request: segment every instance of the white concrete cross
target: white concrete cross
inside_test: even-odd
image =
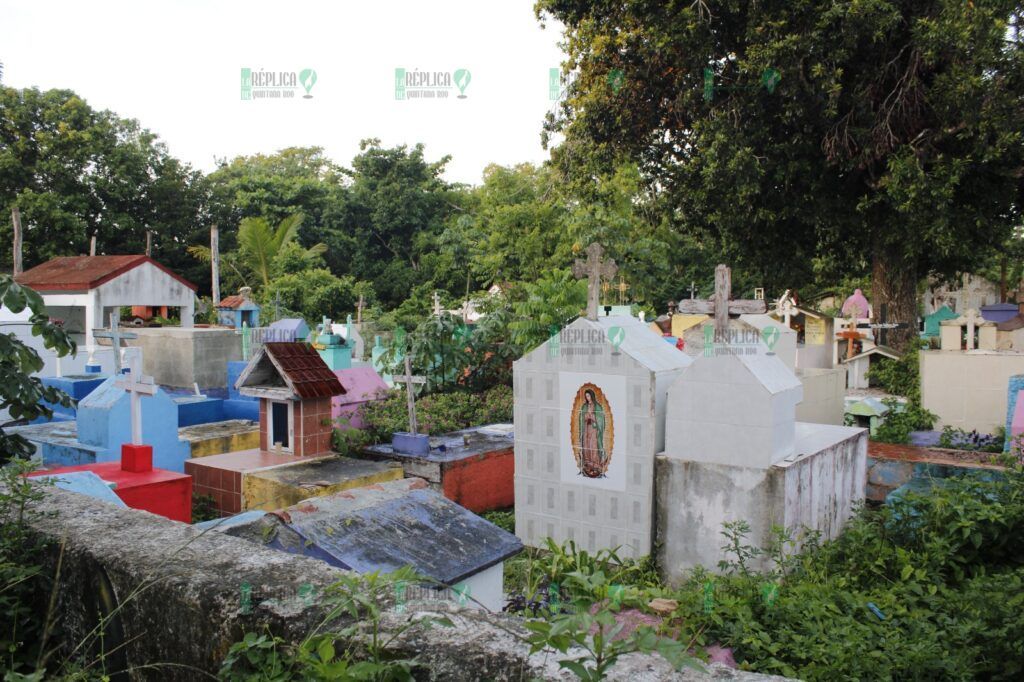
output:
[[[142,445],[142,427],[140,398],[143,394],[151,396],[156,393],[157,388],[152,377],[143,375],[139,367],[141,358],[134,356],[129,361],[130,369],[129,374],[117,380],[115,385],[129,392],[130,396],[131,429],[133,445]]]
[[[418,426],[415,409],[415,397],[413,384],[426,384],[425,377],[412,375],[410,358],[407,352],[404,359],[405,369],[405,376],[397,375],[392,378],[395,383],[403,383],[406,385],[407,399],[407,405],[409,421],[409,433],[415,435],[418,433]]]
[[[587,256],[586,260],[578,259],[573,263],[572,271],[575,278],[580,279],[586,278],[588,282],[588,293],[587,318],[591,320],[597,320],[600,305],[601,283],[602,278],[610,280],[618,273],[618,267],[613,259],[602,260],[604,249],[598,242],[589,245],[586,250]]]
[[[120,374],[122,368],[120,351],[122,339],[134,339],[138,338],[137,334],[130,332],[120,332],[120,313],[119,308],[115,307],[110,314],[110,329],[93,329],[93,338],[110,338],[114,351],[114,362],[115,374]]]
[[[439,293],[436,291],[434,291],[433,296],[433,314],[437,317],[441,317],[441,306]]]

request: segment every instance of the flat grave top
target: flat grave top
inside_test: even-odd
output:
[[[395,462],[380,462],[339,457],[332,457],[327,459],[320,459],[298,463],[292,466],[274,468],[253,474],[259,478],[272,480],[285,484],[298,487],[305,485],[336,485],[346,481],[362,479],[402,466]]]
[[[364,451],[368,454],[428,462],[439,463],[457,461],[501,450],[510,450],[515,443],[512,424],[495,424],[457,431],[437,436],[430,437],[430,452],[424,455],[411,455],[395,451],[390,443],[383,443],[365,447]]]
[[[186,461],[196,466],[200,466],[240,472],[250,472],[277,466],[307,462],[334,457],[334,455],[297,456],[284,453],[280,454],[262,451],[258,449],[251,449],[190,459]]]
[[[121,461],[106,462],[64,467],[38,472],[39,475],[49,476],[67,473],[89,471],[95,474],[103,481],[114,484],[114,490],[121,491],[137,487],[180,480],[189,477],[189,475],[157,468],[144,472],[136,472],[126,471],[121,468]]]
[[[195,425],[179,428],[179,439],[190,443],[214,438],[228,437],[244,433],[259,432],[259,423],[245,419],[233,419]]]

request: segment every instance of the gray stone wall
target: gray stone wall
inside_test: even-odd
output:
[[[230,329],[162,327],[131,330],[138,334],[138,338],[126,342],[130,345],[141,347],[143,351],[143,372],[153,376],[156,383],[168,386],[191,388],[195,382],[202,388],[225,388],[227,383],[227,362],[241,360],[241,335]]]
[[[318,599],[298,599],[304,586],[312,586],[314,596],[337,579],[342,573],[317,560],[289,555],[220,533],[201,533],[192,527],[136,510],[117,508],[75,493],[51,489],[34,509],[44,515],[31,521],[33,530],[53,542],[47,561],[50,575],[55,575],[56,622],[71,645],[89,641],[97,609],[111,613],[104,642],[109,653],[116,638],[124,645],[107,658],[109,672],[119,672],[118,655],[134,680],[196,680],[216,672],[231,644],[248,632],[263,632],[266,628],[289,641],[299,641],[323,620],[325,610]],[[384,639],[421,614],[448,615],[455,626],[411,630],[392,641],[388,650],[402,656],[419,656],[425,680],[566,680],[575,678],[558,667],[559,654],[547,651],[530,656],[521,619],[438,602],[409,602],[402,613],[389,609],[382,619]],[[632,655],[620,660],[610,679],[652,682],[659,680],[767,680],[779,678],[736,672],[714,665],[705,672],[674,673],[660,657]],[[250,583],[254,597],[250,613],[243,612],[239,585]],[[258,593],[274,597],[261,602]]]

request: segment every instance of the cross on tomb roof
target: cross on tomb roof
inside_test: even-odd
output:
[[[122,370],[120,351],[122,339],[134,339],[138,338],[137,334],[130,332],[120,332],[120,309],[114,308],[110,314],[110,329],[93,329],[93,338],[110,338],[114,351],[114,362],[115,374],[120,374]]]
[[[143,375],[139,367],[140,358],[133,355],[129,361],[130,369],[129,374],[117,380],[114,384],[130,393],[130,405],[132,445],[143,445],[142,436],[141,406],[140,399],[142,395],[152,396],[157,392],[157,388],[152,377]]]
[[[601,283],[602,278],[611,280],[618,273],[618,267],[613,259],[602,260],[604,249],[598,242],[589,245],[586,250],[587,256],[586,260],[580,259],[575,260],[572,269],[574,277],[578,279],[587,278],[588,285],[587,319],[598,320],[598,312],[600,305]]]
[[[695,299],[680,301],[678,305],[678,312],[685,314],[705,314],[714,315],[716,333],[724,334],[727,329],[729,315],[752,314],[764,314],[767,310],[766,302],[762,300],[730,300],[731,290],[731,269],[723,264],[719,264],[715,271],[715,291],[712,300],[699,300]]]

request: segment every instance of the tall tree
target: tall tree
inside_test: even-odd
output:
[[[183,245],[194,226],[202,199],[200,174],[173,158],[157,137],[133,120],[122,119],[108,111],[95,111],[72,91],[0,88],[0,212],[9,217],[13,205],[19,206],[25,231],[25,266],[29,267],[54,256],[87,253],[90,238],[96,234],[100,253],[143,253],[148,230],[155,234],[155,255],[172,266],[185,262]],[[9,243],[12,228],[7,220],[0,221],[0,240]],[[0,252],[0,265],[10,263],[11,253]]]
[[[1024,117],[1021,45],[1008,23],[1022,12],[1020,3],[994,0],[871,0],[837,3],[827,0],[747,2],[585,2],[581,0],[539,0],[538,15],[558,18],[567,28],[568,69],[579,74],[559,114],[548,119],[545,132],[566,134],[554,158],[584,182],[598,168],[609,168],[625,157],[636,160],[676,226],[709,240],[739,264],[758,271],[767,286],[776,289],[803,285],[819,272],[871,271],[874,306],[889,305],[889,318],[909,323],[891,337],[901,345],[916,329],[916,287],[922,276],[972,267],[986,251],[1003,243],[1020,217]]]

